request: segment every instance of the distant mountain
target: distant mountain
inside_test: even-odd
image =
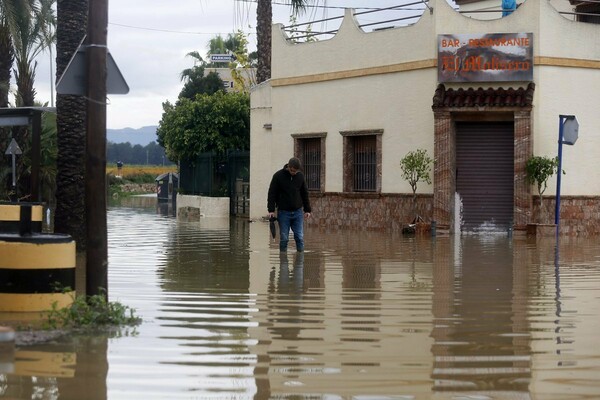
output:
[[[138,129],[129,128],[117,129],[107,129],[107,140],[114,143],[122,143],[129,142],[133,146],[138,144],[144,146],[148,145],[151,141],[157,141],[156,131],[158,126],[146,126]]]

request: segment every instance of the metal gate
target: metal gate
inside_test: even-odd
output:
[[[228,172],[230,204],[230,214],[232,215],[249,217],[249,151],[232,151],[228,153]]]
[[[460,218],[462,232],[506,232],[512,226],[514,205],[514,128],[512,122],[456,122],[456,188],[460,202],[457,206],[456,213],[456,218]]]

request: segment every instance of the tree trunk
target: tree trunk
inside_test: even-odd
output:
[[[3,108],[8,107],[9,102],[8,97],[10,84],[11,70],[14,58],[14,53],[9,27],[3,24],[0,27],[0,107]]]
[[[3,108],[8,107],[9,103],[9,94],[11,71],[14,58],[14,54],[10,32],[8,26],[2,24],[0,27],[0,107]],[[0,128],[0,149],[4,153],[10,142],[11,137],[10,128]],[[10,177],[7,175],[6,179],[0,179],[0,195],[4,198],[8,197],[5,192],[11,187]]]
[[[38,62],[33,62],[33,66],[25,60],[22,61],[17,64],[17,70],[14,70],[15,78],[17,86],[16,107],[30,107],[34,106],[36,92],[34,88],[35,70]]]
[[[86,100],[81,96],[57,94],[57,144],[58,148],[57,167],[57,182],[55,224],[55,232],[70,234],[76,242],[78,252],[86,249],[85,195]],[[57,42],[56,73],[57,79],[62,75],[68,63],[77,49],[87,30],[88,0],[57,0]]]
[[[258,54],[257,77],[257,83],[261,83],[271,78],[271,36],[272,14],[272,5],[271,0],[258,0],[257,9],[257,50]]]
[[[544,207],[542,196],[541,194],[539,197],[540,205],[539,212],[538,221],[540,224],[544,223],[544,216],[545,212]]]

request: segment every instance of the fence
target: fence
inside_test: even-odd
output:
[[[249,151],[230,151],[224,155],[218,155],[213,152],[202,153],[192,160],[182,160],[180,164],[180,192],[186,194],[213,197],[230,197],[230,211],[231,215],[247,216],[249,211]]]

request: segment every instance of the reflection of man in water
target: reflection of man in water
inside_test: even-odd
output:
[[[289,263],[287,253],[280,253],[280,264],[277,291],[280,292],[298,293],[303,291],[303,275],[304,253],[300,252],[295,254],[292,274],[290,277]]]
[[[294,260],[293,269],[291,272],[287,253],[281,253],[279,259],[279,271],[274,267],[271,272],[270,277],[269,293],[271,298],[278,299],[271,306],[271,311],[269,321],[273,324],[269,331],[277,338],[294,341],[299,337],[303,320],[301,311],[304,307],[301,301],[303,294],[303,273],[304,253],[296,253]]]

